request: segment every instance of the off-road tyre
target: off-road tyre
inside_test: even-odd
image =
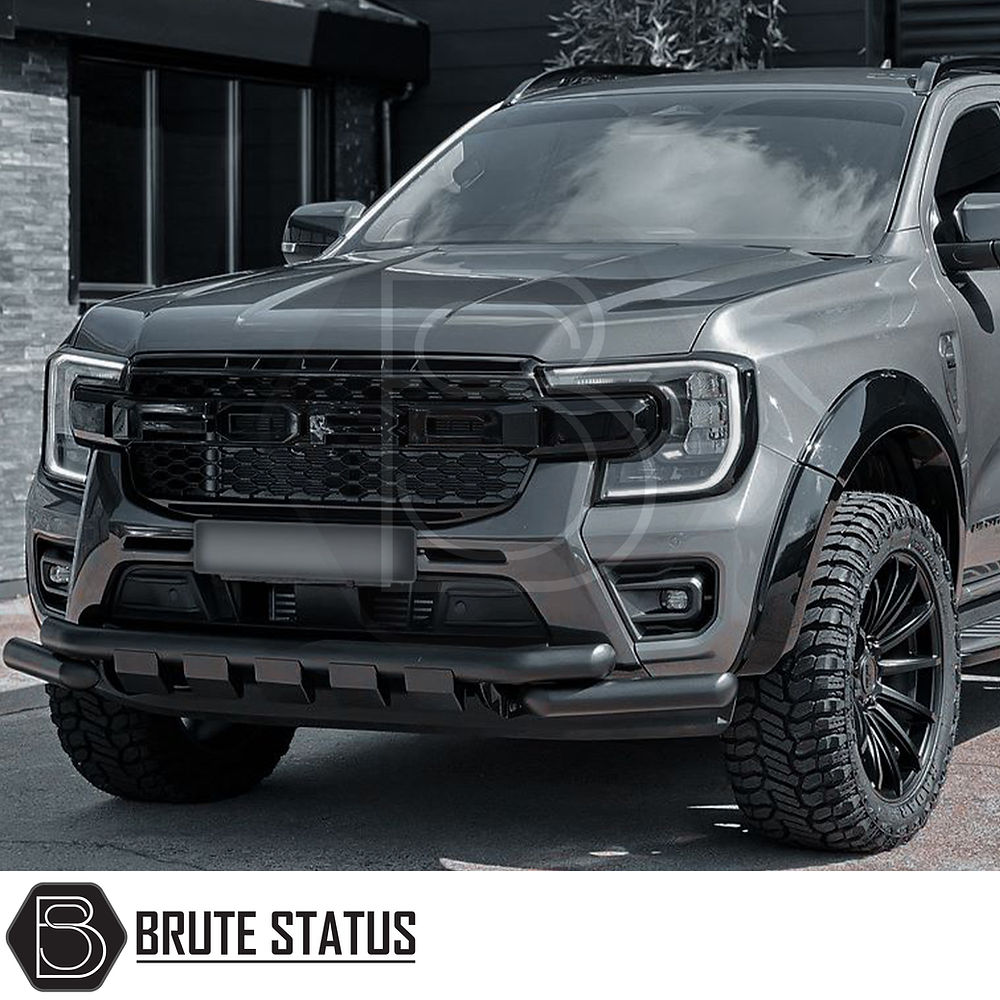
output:
[[[915,505],[888,494],[845,493],[827,531],[796,646],[768,675],[741,680],[734,721],[724,738],[725,762],[738,804],[749,827],[771,838],[811,848],[872,853],[907,842],[925,823],[942,787],[957,731],[960,681],[956,615],[950,569],[941,541],[925,515]],[[869,640],[862,629],[862,612],[870,619],[885,590],[890,567],[911,565],[925,569],[920,585],[934,611],[925,628],[939,630],[940,663],[934,683],[933,721],[923,720],[924,740],[920,745],[921,770],[913,763],[912,786],[885,778],[886,787],[898,797],[878,792],[877,785],[891,770],[881,748],[886,729],[879,714],[878,748],[858,713],[872,710],[876,691],[885,692],[883,671],[900,670],[901,653],[888,660],[874,639],[875,657],[867,654]],[[930,643],[936,633],[928,631],[906,639],[907,654],[921,641]],[[898,715],[907,725],[922,725],[917,715]],[[882,570],[877,590],[872,583]],[[929,676],[917,671],[907,677]]]
[[[121,798],[146,802],[187,803],[216,801],[245,793],[269,775],[288,748],[295,730],[290,728],[226,723],[192,725],[179,718],[148,713],[92,692],[80,692],[51,685],[47,687],[52,718],[62,746],[78,772],[96,788]]]

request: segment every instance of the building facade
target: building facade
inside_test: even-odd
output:
[[[408,167],[459,125],[511,91],[518,82],[535,73],[556,54],[556,42],[549,36],[551,15],[565,11],[570,0],[403,0],[407,10],[428,24],[432,41],[430,82],[401,108],[397,121],[398,168]],[[877,65],[888,57],[896,65],[918,65],[926,58],[943,52],[961,54],[1000,53],[1000,3],[962,0],[782,0],[785,8],[782,24],[793,50],[776,54],[778,67]]]
[[[153,285],[280,263],[280,238],[288,213],[302,202],[338,198],[372,201],[385,184],[384,102],[427,77],[428,31],[418,20],[364,0],[104,0],[0,0],[0,596],[15,590],[23,576],[22,508],[39,446],[44,361],[91,302]]]
[[[22,577],[22,508],[39,443],[43,360],[70,330],[78,313],[69,299],[69,157],[67,104],[68,68],[64,44],[38,37],[27,42],[0,41],[0,582]]]

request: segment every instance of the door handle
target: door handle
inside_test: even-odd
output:
[[[949,333],[942,333],[939,339],[939,353],[943,370],[946,392],[955,420],[960,422],[961,416],[958,380],[958,354],[953,335]]]

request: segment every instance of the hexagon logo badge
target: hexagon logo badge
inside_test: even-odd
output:
[[[97,885],[86,883],[47,883],[36,885],[27,896],[7,932],[7,943],[32,986],[41,991],[93,991],[101,986],[128,939],[126,932],[102,890]]]

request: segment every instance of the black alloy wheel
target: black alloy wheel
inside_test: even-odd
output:
[[[940,537],[924,512],[903,497],[849,491],[841,497],[827,530],[794,646],[765,676],[742,678],[733,723],[724,737],[725,759],[735,797],[748,826],[769,837],[807,847],[871,853],[906,842],[926,823],[943,785],[956,734],[959,702],[959,655],[951,567]]]
[[[854,669],[854,725],[863,767],[876,793],[888,800],[903,798],[920,779],[927,767],[940,714],[942,658],[941,613],[938,597],[925,566],[905,550],[891,553],[873,579],[862,608]]]

